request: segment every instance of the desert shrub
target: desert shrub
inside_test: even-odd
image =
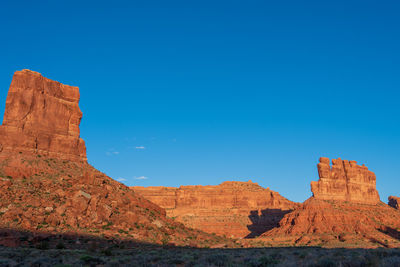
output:
[[[192,255],[186,254],[187,255],[183,255],[181,258],[185,263],[190,262],[194,260],[194,257]]]
[[[28,241],[29,237],[28,235],[24,235],[20,237],[19,240],[22,241]]]
[[[91,242],[90,242],[88,247],[88,251],[92,252],[96,252],[97,251],[99,247],[97,242],[93,241]]]
[[[298,255],[298,256],[300,259],[304,259],[308,256],[308,252],[304,251],[302,253],[301,251]]]
[[[259,258],[259,266],[268,266],[275,265],[279,263],[279,260],[271,256],[263,256]]]
[[[282,255],[283,254],[279,251],[277,251],[273,253],[269,256],[273,259],[276,260],[280,260],[284,258]]]
[[[16,266],[17,264],[16,262],[10,259],[4,259],[0,258],[0,266]]]
[[[391,253],[391,251],[383,248],[379,248],[375,250],[374,250],[372,254],[380,258],[383,258],[389,256]]]
[[[391,256],[396,256],[400,257],[400,249],[398,248],[399,249],[392,250],[392,252]]]
[[[117,244],[116,247],[119,249],[125,249],[125,244],[123,243],[119,243],[121,244]]]
[[[143,266],[143,267],[147,266],[151,266],[150,261],[151,263],[151,259],[147,256],[142,254],[135,256],[134,262],[132,262],[131,266]]]
[[[36,248],[41,250],[45,250],[49,249],[49,242],[44,240],[45,241],[42,241],[36,245]]]
[[[112,259],[111,261],[107,262],[107,266],[112,267],[117,267],[121,266],[121,265],[118,260],[119,259]]]
[[[375,254],[367,254],[364,261],[365,265],[370,266],[378,266],[380,261],[380,256],[378,256]]]
[[[47,257],[46,256],[43,256],[36,258],[28,265],[33,267],[50,266],[55,265],[56,261],[56,259]]]
[[[111,248],[108,247],[106,248],[100,252],[106,256],[112,256],[112,252]]]
[[[339,266],[350,267],[362,267],[366,266],[363,259],[357,258],[347,258],[339,261],[337,265]]]
[[[175,259],[171,259],[167,262],[170,264],[184,264],[185,262],[184,260],[177,258],[173,258]]]
[[[65,245],[62,241],[59,241],[56,246],[56,249],[65,249],[66,248]]]
[[[213,265],[218,266],[227,266],[230,264],[230,260],[228,256],[224,254],[212,254],[206,257],[206,262]]]
[[[88,264],[92,265],[93,263],[93,265],[105,263],[99,258],[90,256],[91,255],[84,255],[80,257],[80,259],[84,264]]]
[[[337,265],[336,261],[331,258],[327,257],[325,258],[321,258],[318,262],[316,266],[323,267],[333,267],[337,266]]]
[[[337,248],[333,254],[335,257],[343,256],[345,254],[345,250],[340,248],[338,250]]]
[[[400,267],[400,258],[399,256],[395,256],[393,257],[389,257],[385,258],[381,261],[380,266],[385,267]]]
[[[259,259],[252,257],[246,257],[243,259],[243,263],[247,264],[245,265],[251,267],[256,267],[260,266]]]

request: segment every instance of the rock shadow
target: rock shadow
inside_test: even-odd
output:
[[[66,233],[51,233],[36,231],[32,231],[7,228],[0,228],[0,246],[20,248],[57,249],[75,249],[100,250],[110,248],[143,248],[176,247],[172,244],[160,245],[141,241],[121,239],[110,237],[101,237],[82,234],[72,232]]]
[[[279,226],[279,222],[286,214],[291,212],[293,210],[271,209],[265,209],[260,211],[258,210],[254,210],[250,211],[249,219],[251,220],[252,224],[246,226],[251,233],[244,238],[253,238],[257,237],[266,232],[274,228]]]
[[[391,237],[400,241],[400,231],[397,230],[393,228],[387,226],[383,229],[379,229],[377,230]]]

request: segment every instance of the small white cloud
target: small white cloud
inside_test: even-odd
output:
[[[136,180],[145,180],[149,178],[145,176],[141,176],[139,177],[135,177]]]
[[[117,155],[121,152],[115,151],[110,151],[106,152],[106,155],[110,156],[115,155]]]
[[[146,148],[143,146],[136,146],[135,149],[141,149],[142,150]]]
[[[123,178],[120,177],[120,178],[115,179],[120,182],[127,181],[127,179]]]

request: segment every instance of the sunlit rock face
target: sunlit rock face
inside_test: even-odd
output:
[[[283,197],[278,193],[250,181],[246,182],[232,182],[228,181],[219,185],[213,186],[182,186],[178,188],[172,187],[130,187],[136,192],[158,205],[166,209],[167,216],[172,217],[190,227],[202,230],[209,233],[214,233],[218,235],[225,235],[229,237],[255,237],[277,226],[280,219],[287,213],[296,208],[299,204],[293,202]]]
[[[328,158],[321,157],[318,167],[319,180],[311,182],[311,189],[315,199],[328,200],[337,200],[348,201],[356,203],[375,204],[380,202],[378,191],[376,189],[376,177],[374,173],[368,170],[367,166],[359,166],[356,161],[352,161],[337,159],[332,159],[332,166],[330,166],[330,162]]]
[[[7,97],[3,124],[0,128],[0,156],[10,153],[20,153],[37,154],[77,161],[86,161],[86,149],[84,141],[80,137],[80,132],[79,125],[82,117],[82,113],[79,107],[79,88],[62,84],[44,77],[39,73],[29,70],[15,71]]]
[[[319,182],[310,182],[313,195],[298,208],[284,216],[277,227],[263,234],[260,238],[268,243],[274,244],[278,242],[287,245],[306,246],[345,247],[361,247],[365,248],[384,247],[400,247],[400,232],[396,229],[400,229],[400,213],[379,200],[379,195],[375,187],[376,179],[375,174],[363,166],[358,166],[356,162],[338,159],[332,161],[332,167],[328,158],[320,158],[318,165]]]
[[[132,191],[127,187],[97,170],[87,162],[85,144],[80,137],[79,126],[82,114],[78,105],[79,99],[79,89],[45,78],[39,73],[27,70],[15,72],[8,94],[3,124],[0,128],[0,226],[1,234],[0,245],[13,245],[18,246],[26,242],[12,234],[16,231],[41,232],[58,236],[66,232],[83,238],[89,235],[108,240],[129,240],[145,244],[170,244],[184,246],[218,246],[221,238],[195,230],[185,228],[182,224],[167,218],[165,210]],[[226,239],[222,242],[233,243]]]

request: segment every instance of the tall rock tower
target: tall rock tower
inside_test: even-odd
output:
[[[15,72],[7,97],[3,125],[0,126],[0,157],[5,156],[9,153],[20,153],[38,154],[70,160],[77,161],[87,161],[85,143],[80,137],[79,125],[82,117],[82,113],[79,107],[79,88],[62,84],[44,77],[39,73],[28,70],[24,70]]]
[[[369,204],[376,204],[380,202],[378,191],[376,189],[376,177],[374,173],[368,170],[367,166],[359,166],[356,161],[352,161],[337,159],[332,159],[332,166],[330,166],[330,160],[327,158],[321,157],[318,167],[319,180],[311,182],[311,189],[315,199],[332,200],[339,200],[346,201]]]

